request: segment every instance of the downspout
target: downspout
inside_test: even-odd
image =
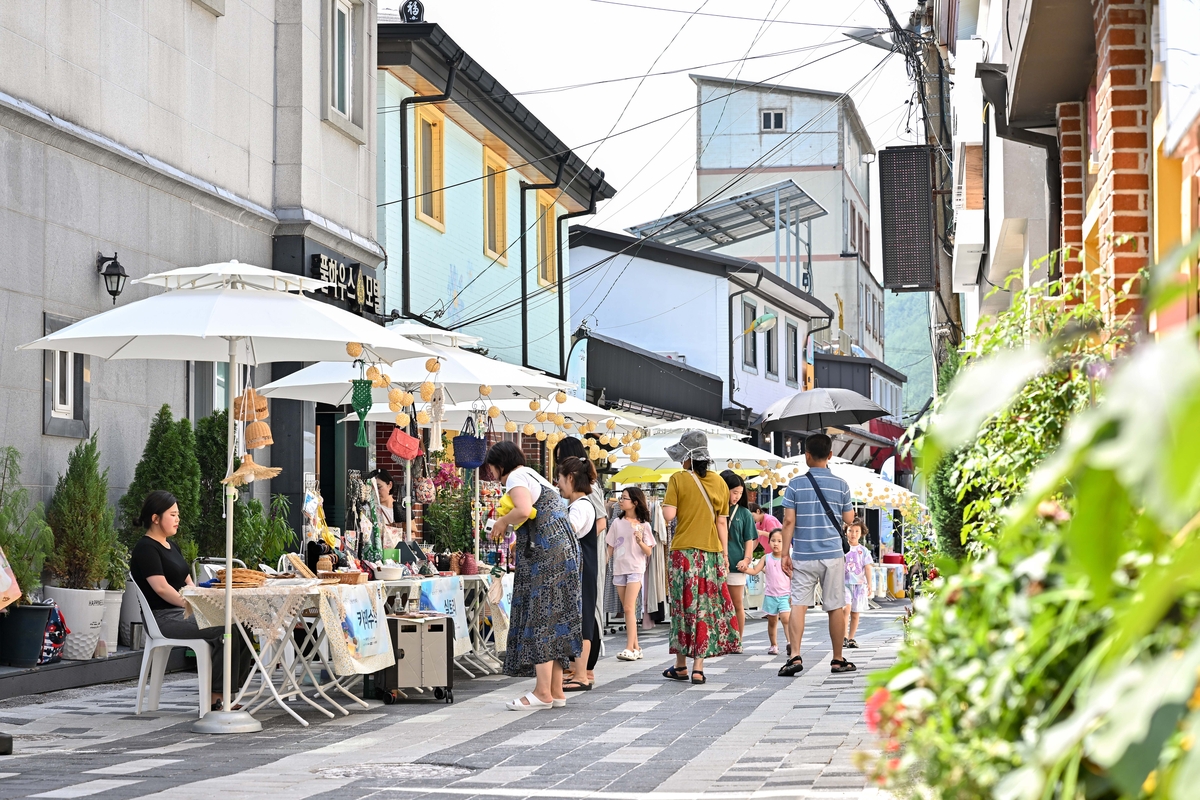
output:
[[[443,102],[450,99],[454,86],[456,74],[464,54],[460,52],[456,58],[447,61],[449,68],[445,91],[440,95],[410,96],[402,99],[399,104],[400,128],[400,166],[402,230],[401,254],[402,304],[402,317],[411,317],[410,296],[410,229],[411,221],[409,211],[410,194],[408,177],[409,169],[408,148],[408,119],[407,114],[409,107],[429,103]]]
[[[560,368],[559,377],[565,380],[567,368],[566,363],[565,324],[565,311],[563,267],[563,231],[562,222],[582,216],[595,214],[598,190],[603,183],[604,174],[603,170],[596,170],[597,182],[591,186],[591,192],[589,205],[586,209],[576,212],[572,212],[559,217],[556,223],[556,254],[557,258],[556,279],[558,310],[559,342],[559,364]]]
[[[1061,223],[1062,209],[1061,186],[1061,167],[1058,141],[1056,137],[1009,126],[1007,118],[1007,66],[999,63],[978,63],[975,76],[980,79],[985,99],[993,107],[996,120],[995,129],[999,138],[1042,148],[1046,153],[1046,181],[1049,198],[1047,242],[1048,252],[1053,253],[1061,248]],[[1061,275],[1061,267],[1057,259],[1051,259],[1049,274],[1050,280],[1057,280]]]
[[[529,367],[528,348],[528,298],[527,275],[527,221],[526,192],[532,190],[547,190],[559,187],[567,160],[565,156],[559,156],[556,177],[552,183],[532,184],[520,181],[520,249],[521,271],[520,275],[521,303],[521,340],[522,366]]]
[[[750,407],[737,401],[734,397],[734,329],[733,325],[734,313],[734,299],[744,294],[757,289],[760,285],[764,273],[760,269],[753,289],[742,289],[730,294],[728,300],[728,313],[727,317],[728,331],[728,398],[732,406],[740,407],[748,412],[752,410]]]
[[[983,245],[976,280],[977,291],[983,290],[981,285],[986,279],[990,250],[990,213],[989,194],[990,172],[990,127],[988,105],[985,100],[983,112],[983,141],[982,146],[983,168],[983,181],[982,194],[984,215],[983,220]]]

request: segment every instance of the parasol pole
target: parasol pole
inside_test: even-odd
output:
[[[208,712],[192,726],[192,732],[216,734],[247,733],[262,731],[261,723],[245,711],[231,711],[232,653],[232,588],[234,521],[234,506],[237,490],[232,484],[223,484],[225,495],[226,545],[224,600],[224,628],[222,654],[222,710]],[[227,412],[228,420],[227,477],[232,474],[236,446],[233,398],[238,397],[237,338],[229,337],[229,346]],[[268,680],[269,676],[263,675],[263,681]]]
[[[405,464],[405,500],[406,534],[407,540],[410,544],[415,538],[412,526],[412,477],[411,473],[412,463],[412,459],[406,459]]]
[[[481,511],[480,494],[480,468],[474,469],[474,506],[472,510],[474,541],[474,553],[477,564],[478,563],[480,552],[480,515]]]

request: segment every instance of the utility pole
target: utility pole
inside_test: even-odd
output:
[[[937,262],[935,289],[930,294],[930,315],[932,330],[935,377],[952,350],[961,344],[964,331],[960,303],[953,291],[952,259],[954,234],[953,191],[953,149],[949,119],[949,78],[946,65],[935,36],[922,33],[933,30],[933,4],[922,0],[912,14],[907,28],[901,27],[886,0],[876,1],[887,16],[894,40],[894,50],[904,55],[909,75],[914,81],[919,99],[924,142],[931,146],[934,212]]]

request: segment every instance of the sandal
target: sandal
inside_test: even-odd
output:
[[[616,659],[623,661],[636,661],[640,656],[640,651],[632,650],[627,648],[617,654]]]
[[[856,665],[844,659],[833,659],[831,662],[831,673],[838,674],[858,671]]]
[[[573,679],[563,682],[563,692],[569,692],[590,691],[593,687],[591,683],[584,682]]]
[[[844,643],[844,647],[854,649],[859,649],[855,639],[851,638]]]
[[[782,677],[793,677],[804,669],[801,656],[793,656],[787,660],[783,666],[779,670],[777,674]]]
[[[706,683],[706,678],[703,671],[693,670],[691,674],[691,683],[694,685],[702,685]],[[696,676],[700,676],[698,680]]]
[[[686,669],[686,667],[677,667],[673,666],[662,672],[663,677],[673,680],[681,681],[685,681],[689,680]]]
[[[531,692],[527,692],[523,697],[510,701],[506,703],[506,709],[514,711],[526,711],[546,709],[554,707],[553,702],[549,703],[543,702]]]

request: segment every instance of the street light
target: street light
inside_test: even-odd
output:
[[[128,275],[122,265],[117,260],[117,255],[114,251],[114,256],[110,258],[98,253],[97,260],[97,271],[103,278],[107,292],[112,296],[114,305],[117,298],[123,291]]]
[[[745,335],[757,331],[765,332],[773,329],[777,325],[777,315],[771,312],[767,312],[755,319],[743,333]]]

